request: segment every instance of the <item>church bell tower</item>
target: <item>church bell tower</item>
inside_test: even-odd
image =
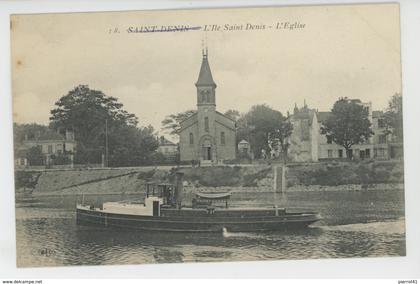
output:
[[[216,108],[215,93],[216,85],[213,79],[208,60],[208,53],[207,48],[202,50],[202,61],[198,79],[195,85],[197,89],[197,108],[198,130],[199,143],[198,148],[198,154],[201,160],[209,160],[213,161],[217,160],[216,139],[215,141],[216,133],[216,127],[215,123],[216,113]]]
[[[211,71],[208,60],[208,52],[207,47],[204,51],[204,48],[202,54],[203,57],[198,79],[195,85],[197,89],[197,106],[200,110],[200,107],[211,107],[215,108],[216,103],[215,98],[215,93],[216,85],[213,79]]]

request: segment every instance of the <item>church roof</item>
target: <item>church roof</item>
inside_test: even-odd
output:
[[[196,83],[196,86],[216,86],[215,82],[214,82],[209,64],[208,59],[207,52],[207,50],[205,54],[203,51],[203,57],[199,75],[198,79]]]

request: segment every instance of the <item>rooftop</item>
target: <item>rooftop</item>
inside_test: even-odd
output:
[[[176,144],[171,141],[167,139],[163,136],[162,135],[159,139],[159,146],[176,146]]]
[[[216,85],[213,79],[211,71],[208,60],[207,50],[204,52],[203,50],[203,57],[199,75],[198,79],[196,83],[196,86],[213,86],[215,87]]]

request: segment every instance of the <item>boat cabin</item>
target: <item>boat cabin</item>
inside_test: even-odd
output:
[[[176,202],[175,193],[175,187],[173,184],[167,183],[158,183],[148,182],[146,185],[146,198],[153,197],[157,197],[162,199],[162,206],[167,207],[171,207],[175,206]]]

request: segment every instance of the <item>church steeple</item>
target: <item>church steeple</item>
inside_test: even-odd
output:
[[[208,60],[208,52],[207,48],[202,50],[202,61],[198,79],[195,85],[197,89],[197,106],[215,106],[216,101],[215,94],[215,90],[217,86],[214,81],[212,75]]]
[[[206,47],[205,51],[203,48],[202,54],[203,58],[202,57],[202,62],[198,79],[195,85],[198,87],[201,86],[211,86],[215,88],[216,86],[215,82],[214,82],[209,64],[208,59],[208,51]]]

